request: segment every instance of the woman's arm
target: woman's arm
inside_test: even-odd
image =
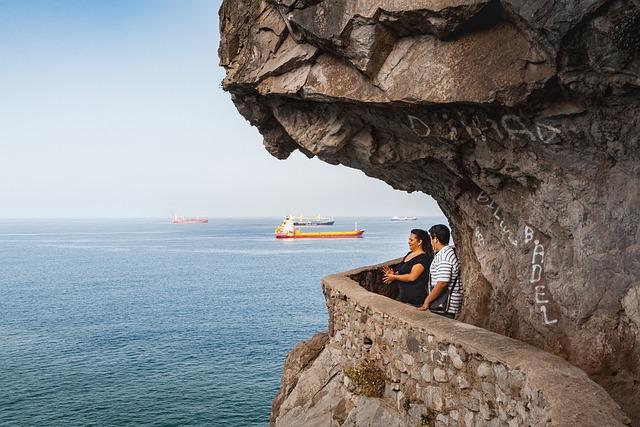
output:
[[[409,274],[396,274],[392,272],[385,272],[385,276],[383,280],[384,284],[388,284],[396,280],[403,282],[412,282],[418,279],[425,270],[424,266],[419,263],[413,266]]]

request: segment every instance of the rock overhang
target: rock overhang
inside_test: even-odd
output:
[[[251,1],[242,3],[226,0],[221,9],[221,62],[228,71],[224,83],[239,111],[263,133],[266,150],[284,160],[295,149],[328,162],[354,167],[403,191],[421,191],[433,195],[450,221],[465,266],[463,273],[469,284],[464,320],[557,353],[588,372],[631,412],[638,387],[638,309],[639,167],[638,163],[640,58],[632,36],[633,20],[625,17],[635,6],[630,1],[529,2],[507,1]],[[605,228],[612,238],[600,238]]]

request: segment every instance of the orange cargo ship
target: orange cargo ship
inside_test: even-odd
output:
[[[191,218],[178,216],[174,214],[171,221],[172,224],[203,224],[208,223],[208,219],[206,218]]]
[[[365,230],[358,229],[356,224],[355,229],[351,231],[328,231],[304,232],[294,226],[294,217],[287,216],[275,230],[275,237],[279,239],[304,238],[361,238]]]

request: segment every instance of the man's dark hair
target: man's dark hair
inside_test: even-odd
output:
[[[429,234],[436,237],[440,243],[444,245],[448,245],[450,240],[450,232],[447,226],[443,224],[438,224],[433,226],[429,230]]]

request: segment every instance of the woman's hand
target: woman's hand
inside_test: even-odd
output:
[[[383,271],[384,275],[383,282],[384,284],[388,284],[392,283],[395,279],[395,273],[391,268],[387,266],[383,266]]]

